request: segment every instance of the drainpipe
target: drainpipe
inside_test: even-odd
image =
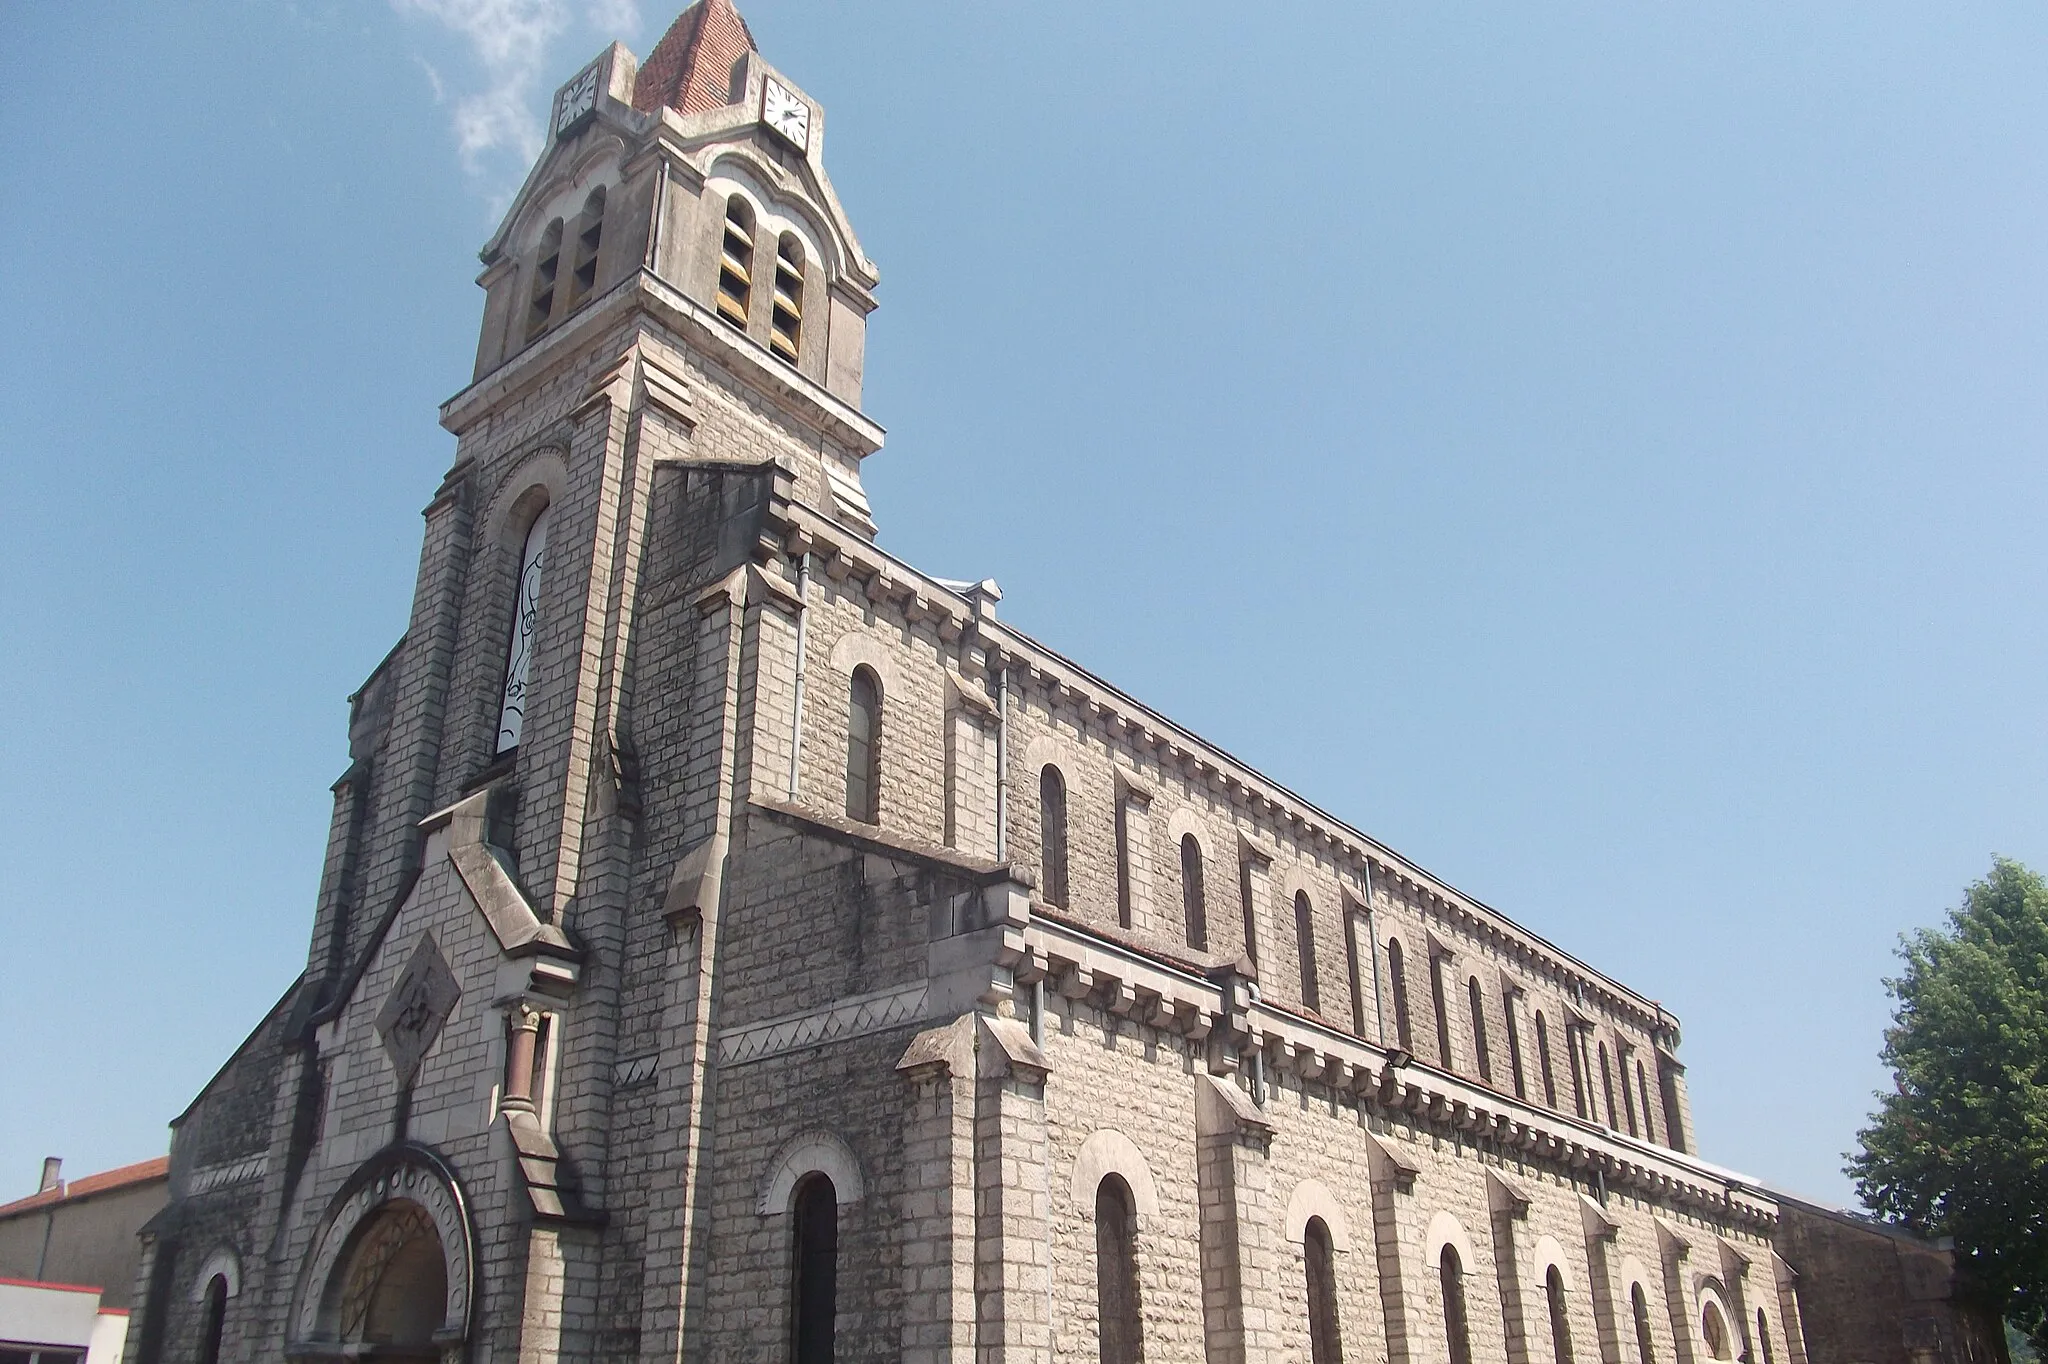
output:
[[[998,711],[997,754],[995,860],[1001,862],[1007,858],[1008,729],[1007,684],[1008,670],[1006,662],[997,670],[997,705]]]
[[[1385,1025],[1381,978],[1378,963],[1377,931],[1373,905],[1373,889],[1369,858],[1364,865],[1364,880],[1366,896],[1366,919],[1369,939],[1368,950],[1373,984],[1376,1030],[1377,1038],[1381,1047],[1385,1048]]]
[[[787,783],[788,798],[793,802],[797,800],[803,736],[803,712],[806,660],[806,636],[810,553],[806,551],[799,556],[798,562],[793,701],[792,742]]]

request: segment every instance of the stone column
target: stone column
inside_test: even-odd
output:
[[[1045,1364],[1051,1358],[1048,1153],[1045,1093],[1049,1064],[1023,1024],[1012,1018],[981,1018],[982,1040],[975,1054],[980,1071],[975,1133],[977,1364]]]
[[[1531,1200],[1521,1191],[1489,1167],[1485,1172],[1494,1254],[1505,1333],[1507,1364],[1529,1364],[1526,1294],[1520,1279],[1521,1262],[1516,1241],[1516,1225],[1526,1223]]]
[[[1413,1338],[1410,1305],[1402,1268],[1404,1246],[1400,1203],[1412,1196],[1419,1169],[1417,1163],[1391,1142],[1367,1132],[1366,1137],[1372,1193],[1375,1250],[1389,1364],[1410,1364],[1410,1360],[1429,1357]]]
[[[1625,1312],[1633,1322],[1633,1309],[1618,1302],[1614,1290],[1613,1248],[1620,1227],[1599,1204],[1581,1194],[1579,1198],[1588,1270],[1589,1291],[1603,1364],[1623,1364],[1624,1358],[1620,1321]]]

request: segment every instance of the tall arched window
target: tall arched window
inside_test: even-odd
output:
[[[545,230],[538,248],[530,292],[530,303],[526,326],[526,339],[530,342],[546,329],[552,316],[559,270],[564,225],[560,219],[554,219]]]
[[[880,754],[882,731],[882,692],[879,680],[871,669],[863,665],[854,669],[849,693],[848,746],[846,773],[846,813],[849,818],[868,824],[879,824]]]
[[[1320,1012],[1320,1006],[1314,933],[1314,920],[1312,904],[1306,892],[1297,890],[1294,900],[1295,923],[1300,961],[1301,999],[1304,1007],[1313,1012]]]
[[[1492,1078],[1489,1041],[1480,982],[1476,976],[1468,977],[1468,999],[1479,1078],[1485,1083],[1491,1084]]]
[[[1311,1364],[1343,1364],[1337,1301],[1333,1242],[1328,1227],[1320,1217],[1310,1217],[1304,1229],[1304,1255],[1311,1344]]]
[[[1389,974],[1394,1000],[1397,1044],[1400,1049],[1413,1055],[1412,1026],[1405,972],[1403,949],[1398,939],[1390,939],[1388,943]]]
[[[1756,1314],[1756,1336],[1758,1349],[1762,1364],[1774,1364],[1772,1347],[1765,1312],[1760,1307]]]
[[[1716,1302],[1708,1301],[1702,1309],[1702,1335],[1709,1358],[1725,1360],[1732,1357],[1728,1326]]]
[[[1548,1269],[1545,1287],[1553,1346],[1555,1364],[1573,1364],[1573,1359],[1564,1284],[1559,1270],[1554,1264]]]
[[[533,520],[524,539],[520,561],[494,753],[503,754],[519,747],[529,698],[529,685],[540,610],[540,591],[551,509],[544,508]]]
[[[779,240],[776,259],[770,339],[771,350],[792,365],[797,363],[800,355],[805,254],[800,239],[793,233],[783,233]]]
[[[228,1293],[227,1279],[224,1275],[216,1274],[209,1280],[205,1292],[203,1330],[199,1360],[201,1364],[219,1364],[222,1346]]]
[[[1068,904],[1068,853],[1066,788],[1059,768],[1049,762],[1042,768],[1040,778],[1041,851],[1041,896],[1047,904],[1063,907]]]
[[[591,295],[596,285],[598,255],[602,237],[606,197],[606,189],[600,185],[592,190],[586,200],[579,219],[568,305],[573,309]]]
[[[751,205],[740,195],[734,194],[728,199],[723,226],[716,306],[720,319],[744,333],[748,324],[752,293],[755,219]]]
[[[837,1209],[836,1190],[829,1177],[820,1172],[806,1175],[792,1191],[792,1267],[790,1357],[792,1364],[830,1364],[833,1358],[836,1308]]]
[[[1440,1281],[1450,1364],[1473,1364],[1463,1280],[1463,1269],[1458,1253],[1453,1246],[1445,1244],[1440,1255]]]
[[[1535,1015],[1535,1027],[1539,1058],[1539,1067],[1545,1103],[1553,1109],[1557,1108],[1556,1088],[1547,1023],[1542,1012],[1538,1010]]]
[[[1444,956],[1432,949],[1430,956],[1430,982],[1439,1064],[1447,1071],[1456,1069],[1449,1025],[1443,972]]]
[[[1206,950],[1207,944],[1205,891],[1202,848],[1193,833],[1183,835],[1180,847],[1185,929],[1188,946],[1197,950]]]
[[[1614,1088],[1607,1044],[1603,1041],[1598,1044],[1598,1057],[1606,1111],[1606,1125],[1611,1129],[1619,1130],[1620,1125],[1617,1119]]]
[[[1639,1364],[1656,1364],[1649,1309],[1643,1288],[1639,1282],[1631,1287],[1631,1302],[1639,1354]]]
[[[1098,1185],[1095,1210],[1096,1228],[1099,1364],[1139,1364],[1142,1359],[1142,1318],[1135,1246],[1135,1208],[1131,1192],[1121,1176],[1109,1174]]]

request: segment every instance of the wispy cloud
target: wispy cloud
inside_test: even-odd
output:
[[[504,170],[522,171],[537,155],[543,142],[543,94],[568,71],[554,69],[578,57],[556,50],[560,40],[572,34],[628,37],[636,32],[640,23],[636,0],[390,0],[399,14],[436,22],[459,41],[475,71],[473,80],[454,76],[437,64],[421,59],[438,100],[452,99],[453,131],[464,166],[474,175],[493,178]]]

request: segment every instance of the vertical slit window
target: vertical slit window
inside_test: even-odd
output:
[[[751,207],[744,198],[736,194],[728,199],[723,226],[716,308],[721,319],[742,332],[747,329],[752,294],[755,218]]]
[[[1312,903],[1305,891],[1297,891],[1294,901],[1295,922],[1300,963],[1301,985],[1301,1003],[1310,1012],[1320,1012],[1320,1004],[1315,947]]]
[[[784,233],[779,240],[775,265],[770,341],[771,350],[792,365],[797,364],[800,354],[805,255],[801,241],[794,233]]]
[[[1598,1044],[1599,1067],[1606,1112],[1606,1126],[1617,1131],[1620,1126],[1617,1120],[1614,1088],[1607,1044],[1603,1041]]]
[[[1473,1364],[1463,1280],[1463,1268],[1456,1249],[1446,1243],[1440,1255],[1440,1284],[1450,1364]]]
[[[530,303],[526,326],[526,338],[529,342],[538,337],[548,326],[553,313],[563,237],[563,224],[559,218],[549,224],[543,235],[537,252],[530,294]]]
[[[523,542],[515,593],[500,712],[494,752],[501,755],[517,748],[522,740],[524,718],[528,709],[532,662],[537,639],[541,583],[548,532],[549,510],[544,508],[535,518]]]
[[[1206,950],[1207,942],[1203,855],[1199,840],[1191,833],[1183,836],[1180,847],[1185,933],[1188,946],[1197,950]]]
[[[1110,1174],[1099,1183],[1095,1201],[1099,1364],[1140,1364],[1142,1357],[1142,1323],[1135,1246],[1135,1210],[1130,1191],[1120,1176]]]
[[[1492,1071],[1489,1040],[1481,986],[1477,976],[1468,977],[1468,998],[1476,1061],[1479,1077],[1483,1083],[1492,1084]]]
[[[801,1180],[792,1195],[793,1229],[790,1354],[791,1364],[833,1364],[836,1320],[837,1201],[835,1188],[828,1176],[815,1172]]]
[[[879,768],[882,716],[882,693],[879,681],[868,667],[855,668],[850,685],[846,777],[846,814],[853,820],[870,824],[879,824]]]
[[[1453,1052],[1443,976],[1443,955],[1432,950],[1429,963],[1430,980],[1439,1063],[1445,1071],[1456,1070]]]
[[[1067,792],[1061,773],[1056,765],[1048,763],[1042,768],[1040,780],[1041,846],[1041,895],[1047,904],[1064,908],[1068,902]]]
[[[1638,1364],[1656,1364],[1650,1315],[1645,1293],[1639,1282],[1631,1287],[1631,1303],[1639,1356]]]
[[[1394,1000],[1397,1045],[1402,1050],[1413,1054],[1412,1024],[1405,973],[1403,949],[1398,939],[1390,939],[1388,945],[1389,972]]]
[[[1545,1017],[1540,1010],[1535,1013],[1535,1025],[1540,1074],[1545,1104],[1552,1109],[1557,1109],[1557,1098],[1549,1035]]]
[[[1321,1218],[1311,1217],[1304,1228],[1304,1255],[1311,1344],[1311,1364],[1342,1364],[1341,1340],[1338,1316],[1333,1242],[1327,1226]]]
[[[1561,1273],[1553,1264],[1548,1271],[1545,1284],[1555,1364],[1573,1364],[1573,1357],[1564,1286]]]
[[[1520,1037],[1514,993],[1504,989],[1502,999],[1503,1013],[1513,1089],[1517,1099],[1527,1100],[1525,1066]]]
[[[573,309],[590,296],[596,285],[599,249],[601,243],[607,191],[601,186],[592,190],[586,201],[579,220],[568,304]]]

